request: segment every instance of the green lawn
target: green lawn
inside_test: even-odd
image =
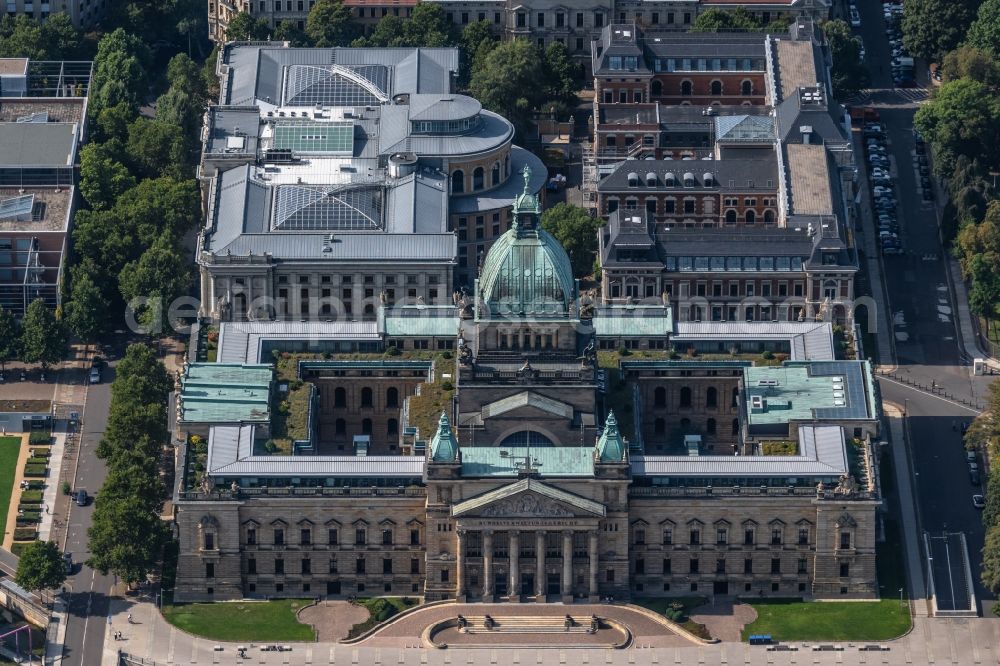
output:
[[[0,535],[6,532],[6,521],[15,476],[21,441],[21,437],[5,436],[0,438]]]
[[[770,634],[776,641],[876,641],[892,639],[905,633],[910,627],[909,605],[901,606],[897,598],[868,602],[806,602],[798,600],[762,600],[749,603],[758,613],[758,619],[743,629],[742,636],[744,640],[751,634]]]
[[[294,612],[308,604],[310,600],[298,599],[283,599],[264,602],[228,602],[185,604],[164,606],[163,615],[173,626],[202,637],[224,641],[314,641],[315,637],[312,627],[298,622]]]

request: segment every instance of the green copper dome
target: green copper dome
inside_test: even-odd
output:
[[[609,413],[604,430],[597,443],[596,450],[596,457],[599,462],[614,463],[623,462],[625,459],[626,445],[619,431],[617,421],[613,411]]]
[[[450,421],[446,413],[442,412],[439,420],[438,429],[431,442],[430,448],[431,460],[435,462],[457,462],[459,447],[450,425]]]
[[[566,316],[576,295],[576,286],[569,258],[562,246],[551,234],[539,228],[540,205],[537,196],[529,191],[530,169],[526,166],[524,171],[525,189],[515,200],[513,209],[514,223],[511,229],[495,241],[484,261],[478,282],[479,293],[486,310],[481,316],[515,317],[528,315],[545,316]]]

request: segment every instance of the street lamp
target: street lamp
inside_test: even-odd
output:
[[[900,607],[901,609],[904,605],[903,600],[903,587],[900,587],[899,590]]]

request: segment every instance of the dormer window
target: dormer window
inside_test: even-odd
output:
[[[665,186],[670,187],[676,187],[676,179],[673,173],[669,172],[665,174],[664,179]]]
[[[630,187],[638,187],[639,183],[639,178],[638,174],[634,172],[630,172],[627,177],[628,185]]]
[[[689,188],[694,187],[695,183],[694,175],[690,172],[684,174],[683,179],[684,187]]]

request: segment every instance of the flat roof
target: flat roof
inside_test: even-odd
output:
[[[784,147],[788,156],[788,168],[790,175],[791,202],[790,213],[796,215],[832,215],[834,211],[831,193],[830,176],[825,146],[818,144],[808,144],[786,143]]]
[[[181,405],[181,421],[188,423],[230,423],[267,422],[270,417],[269,408],[270,386],[273,375],[272,366],[261,364],[194,363],[185,367],[180,395]]]
[[[27,58],[0,58],[0,76],[7,76],[26,75],[29,62]]]
[[[677,322],[673,340],[678,343],[685,341],[789,341],[792,360],[835,360],[835,354],[832,329],[832,324],[827,322],[694,322]]]
[[[273,131],[273,148],[279,150],[290,150],[296,153],[316,153],[352,155],[354,144],[354,124],[349,122],[320,123],[320,122],[301,121],[275,124]]]
[[[262,347],[265,342],[279,340],[288,342],[301,343],[304,348],[310,344],[322,341],[367,342],[376,342],[381,339],[378,329],[378,323],[374,321],[301,322],[293,321],[264,321],[260,322],[221,322],[217,356],[220,363],[257,363],[261,361]]]
[[[813,44],[809,41],[798,41],[785,38],[777,39],[777,74],[783,98],[790,96],[798,87],[813,87],[820,81],[814,58]]]
[[[515,464],[523,462],[528,455],[535,460],[541,477],[557,477],[594,476],[594,446],[561,446],[539,447],[513,446],[460,446],[462,466],[462,475],[470,477],[517,476],[520,470]]]
[[[865,373],[867,369],[865,361],[830,361],[822,362],[788,363],[781,366],[754,366],[744,368],[744,398],[748,424],[752,435],[754,427],[800,421],[823,419],[836,420],[864,420],[877,418],[871,410]]]
[[[77,127],[76,123],[54,123],[6,122],[0,124],[0,167],[73,167],[76,147]]]
[[[807,477],[838,478],[849,471],[844,429],[838,425],[803,425],[798,428],[799,454],[786,456],[724,456],[710,455],[688,456],[659,456],[641,455],[631,456],[630,460],[632,473],[637,477],[662,476],[668,477],[731,478]]]
[[[30,218],[26,219],[11,217],[0,218],[0,232],[28,232],[33,233],[66,231],[69,227],[70,213],[73,209],[74,187],[22,188],[8,187],[0,189],[0,208],[6,202],[30,197],[32,205]]]

